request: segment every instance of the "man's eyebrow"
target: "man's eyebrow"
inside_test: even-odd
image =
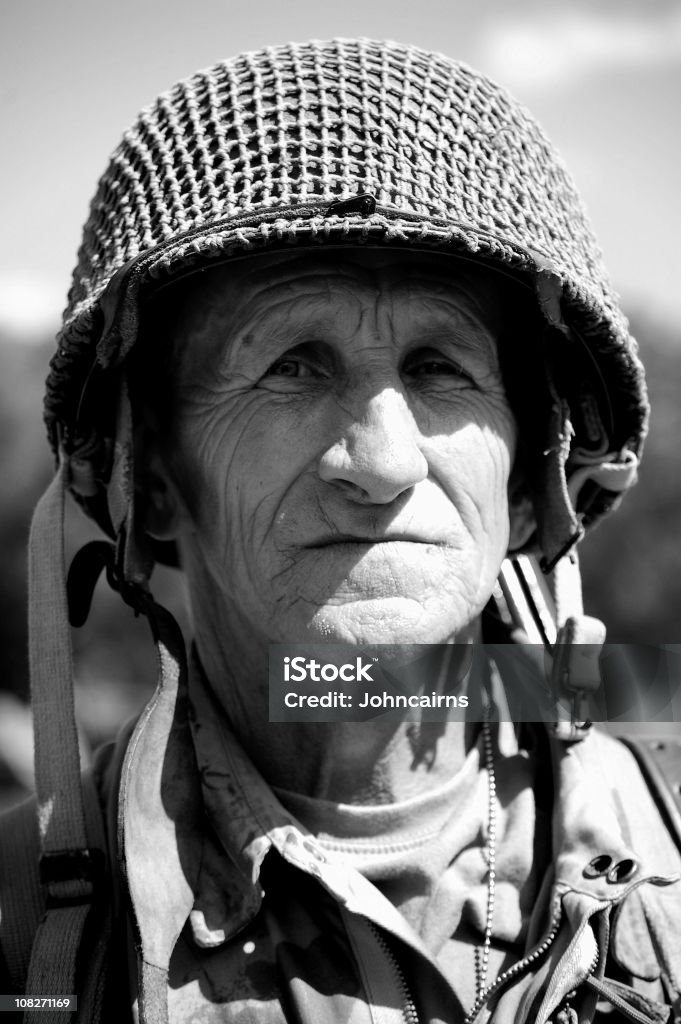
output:
[[[481,340],[496,355],[496,343],[501,327],[501,313],[499,308],[485,309],[483,296],[473,296],[458,289],[444,295],[419,294],[418,289],[405,294],[403,300],[410,314],[407,322],[410,328],[422,317],[421,329],[425,332],[433,334],[446,329],[452,337],[473,348],[479,348]],[[458,300],[463,294],[468,305],[464,308]]]
[[[472,330],[440,322],[441,323],[426,323],[416,332],[412,332],[411,342],[408,347],[411,351],[424,346],[436,348],[444,354],[462,358],[470,368],[482,372],[499,372],[500,364],[498,350],[494,336],[489,333],[487,329],[479,328]]]
[[[324,322],[334,322],[335,318],[328,304],[328,296],[317,291],[294,295],[291,291],[275,300],[271,296],[258,298],[250,297],[244,309],[238,307],[233,312],[232,326],[228,329],[229,345],[228,359],[232,359],[245,350],[252,351],[253,342],[257,341],[257,352],[262,353],[281,346],[283,336],[292,343],[316,325],[320,325]],[[289,314],[295,311],[297,315],[293,323]]]
[[[277,280],[273,282],[271,268],[262,268],[255,274],[231,282],[231,293],[237,292],[235,301],[226,317],[224,312],[225,292],[217,290],[207,297],[203,331],[216,332],[230,342],[224,357],[229,361],[243,352],[255,351],[251,345],[258,340],[257,352],[261,354],[279,346],[287,330],[293,342],[316,324],[337,323],[333,308],[341,299],[337,290],[358,299],[365,288],[381,291],[383,273],[371,269],[340,265],[333,268],[293,265],[284,272],[282,267],[277,267]],[[496,356],[494,341],[497,331],[498,310],[494,294],[485,289],[467,288],[465,281],[453,281],[440,274],[416,273],[407,265],[391,269],[391,286],[400,292],[397,303],[406,305],[408,312],[404,323],[428,332],[433,337],[445,327],[457,343],[471,349],[487,348]],[[294,310],[297,315],[293,324],[290,315]],[[485,309],[487,302],[494,304],[492,309]]]

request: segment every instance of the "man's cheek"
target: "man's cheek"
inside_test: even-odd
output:
[[[224,496],[227,491],[230,478],[235,476],[233,470],[235,457],[239,450],[238,433],[224,415],[204,414],[202,415],[184,415],[179,431],[177,443],[171,454],[176,478],[186,504],[197,522],[209,522],[220,513]]]

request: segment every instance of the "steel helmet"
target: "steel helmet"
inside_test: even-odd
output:
[[[144,110],[114,153],[93,201],[47,386],[46,416],[51,442],[70,462],[70,486],[87,510],[107,528],[117,525],[104,496],[112,472],[117,396],[126,359],[138,339],[140,311],[146,297],[163,284],[229,258],[299,246],[384,246],[433,251],[479,261],[517,280],[531,296],[544,328],[539,345],[546,366],[545,423],[535,444],[538,463],[534,497],[538,523],[536,545],[549,568],[635,479],[637,459],[646,430],[647,404],[641,366],[580,198],[561,160],[535,121],[506,91],[465,65],[415,47],[365,40],[338,40],[273,47],[222,62],[185,80]]]

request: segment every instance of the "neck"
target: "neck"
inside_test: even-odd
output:
[[[299,723],[279,727],[278,734],[269,733],[272,749],[258,766],[270,783],[306,795],[338,803],[368,805],[396,803],[417,796],[441,785],[459,769],[466,756],[466,726],[462,723],[364,723]]]
[[[231,643],[228,651],[224,646],[224,630],[215,632],[203,618],[204,627],[196,632],[195,643],[206,681],[251,760],[269,784],[304,795],[335,802],[359,805],[395,803],[419,795],[444,784],[461,767],[471,742],[471,727],[462,722],[433,722],[419,723],[395,720],[269,723],[268,652],[267,644],[258,645],[258,657],[241,649],[246,645]],[[457,642],[471,642],[481,635],[478,621]],[[244,636],[238,630],[231,637]],[[422,688],[429,693],[429,683]]]

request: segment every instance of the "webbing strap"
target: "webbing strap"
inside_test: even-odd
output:
[[[31,682],[35,740],[35,768],[42,874],[48,906],[35,935],[25,990],[32,995],[67,995],[75,993],[76,961],[93,890],[94,880],[87,839],[81,782],[78,738],[74,712],[72,654],[67,609],[64,563],[64,529],[67,465],[62,458],[57,474],[35,510],[29,542],[29,638]],[[26,1011],[25,1024],[65,1024],[73,1019],[69,1010]]]
[[[76,965],[86,919],[89,912],[89,904],[58,908],[48,911],[38,928],[34,942],[25,992],[31,995],[41,994],[58,996],[76,994]],[[24,1024],[64,1024],[77,1018],[70,1011],[58,1009],[43,1010],[27,1010],[24,1016]]]
[[[554,569],[547,579],[547,583],[551,591],[555,607],[556,624],[560,628],[570,617],[581,617],[584,613],[580,568],[577,553],[573,551],[559,560]]]
[[[63,459],[56,476],[37,506],[32,523],[29,545],[29,635],[31,690],[35,737],[35,774],[42,853],[54,853],[74,849],[84,849],[87,845],[80,777],[80,759],[74,709],[72,653],[68,619],[64,559],[64,520],[66,465]],[[78,890],[63,892],[76,897]]]
[[[570,743],[584,738],[590,727],[587,714],[589,695],[597,690],[601,682],[599,659],[605,639],[605,628],[600,620],[584,615],[578,558],[574,551],[559,560],[550,575],[541,573],[533,557],[519,556],[503,563],[498,583],[502,602],[500,611],[515,629],[520,628],[530,643],[543,643],[553,660],[550,684],[551,692],[560,699],[567,699],[570,706],[570,717],[554,723],[553,732],[558,738]]]

